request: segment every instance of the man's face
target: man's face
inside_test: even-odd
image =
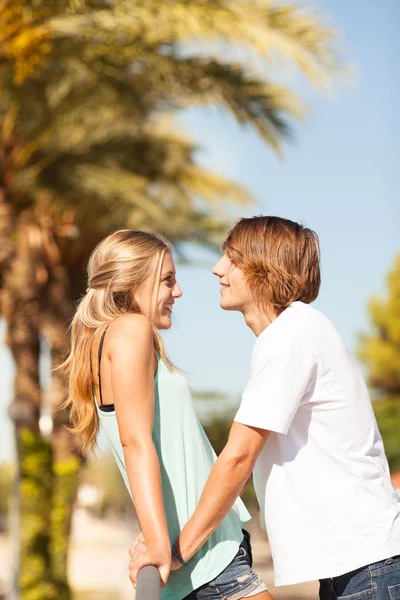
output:
[[[242,312],[255,306],[253,296],[245,278],[243,271],[234,265],[225,253],[219,261],[213,266],[212,273],[220,278],[221,289],[220,291],[221,295],[220,306],[225,310],[236,310]]]

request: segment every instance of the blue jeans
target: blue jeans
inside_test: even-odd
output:
[[[320,600],[400,600],[400,555],[363,567],[346,574],[332,578],[320,580],[320,591],[319,596]]]
[[[252,553],[249,534],[243,530],[244,538],[235,557],[222,573],[218,575],[215,579],[207,583],[190,593],[184,600],[238,600],[245,597],[265,591],[267,588],[252,569]]]

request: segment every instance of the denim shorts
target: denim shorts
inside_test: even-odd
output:
[[[198,588],[186,596],[184,600],[238,600],[241,598],[254,596],[268,589],[252,569],[252,554],[249,533],[243,530],[244,536],[243,540],[236,555],[230,564],[226,567],[224,571],[213,580]]]
[[[324,579],[320,581],[320,600],[400,600],[400,554],[391,558],[371,564],[341,576],[328,579]]]

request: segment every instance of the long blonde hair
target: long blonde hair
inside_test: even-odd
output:
[[[90,358],[93,339],[98,331],[116,318],[128,313],[141,313],[140,308],[135,298],[136,293],[148,278],[152,277],[152,304],[150,318],[153,327],[154,349],[168,366],[173,366],[166,356],[161,337],[152,319],[164,256],[171,247],[167,239],[158,234],[125,229],[114,232],[98,244],[92,253],[88,265],[88,288],[84,297],[80,300],[71,324],[71,348],[69,356],[62,366],[67,371],[69,378],[68,397],[63,407],[70,407],[71,430],[79,439],[85,454],[94,448],[99,427],[99,420],[93,396]]]

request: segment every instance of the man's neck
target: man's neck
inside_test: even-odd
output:
[[[276,319],[278,315],[272,308],[266,313],[262,312],[256,307],[249,308],[251,309],[243,311],[244,318],[247,325],[253,332],[257,337]]]

